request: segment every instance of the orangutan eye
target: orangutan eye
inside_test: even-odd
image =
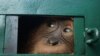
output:
[[[50,27],[55,27],[55,24],[51,22],[49,22],[47,26]]]
[[[65,28],[63,31],[67,33],[70,32],[72,32],[72,29],[68,28]]]

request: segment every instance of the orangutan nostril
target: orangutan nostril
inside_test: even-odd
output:
[[[50,45],[54,46],[59,44],[59,40],[56,38],[52,38],[48,39],[47,43]]]

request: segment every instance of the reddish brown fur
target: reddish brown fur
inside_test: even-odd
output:
[[[44,23],[40,25],[40,27],[34,32],[33,30],[31,37],[31,38],[28,44],[28,52],[31,53],[40,53],[44,54],[45,52],[45,54],[49,53],[53,53],[51,54],[56,53],[73,53],[73,44],[74,46],[73,40],[73,21],[71,20],[66,20],[56,19],[52,19],[54,20],[53,24],[56,26],[52,27],[49,27],[47,26],[48,22],[46,21],[44,21]],[[53,46],[48,44],[47,42],[48,38],[52,38],[50,37],[62,38],[60,39],[64,38],[66,40],[61,40],[61,43],[57,45]],[[70,28],[72,31],[72,32],[67,33],[63,31],[65,28]]]

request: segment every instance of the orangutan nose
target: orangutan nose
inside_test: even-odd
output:
[[[51,37],[53,38],[49,38],[47,41],[48,44],[52,46],[54,46],[58,45],[60,41],[59,38],[55,38]]]

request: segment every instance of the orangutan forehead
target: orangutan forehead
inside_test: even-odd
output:
[[[65,26],[72,26],[73,22],[73,18],[71,17],[49,17],[51,18],[47,18],[45,22],[47,23],[51,23],[49,22],[54,23],[58,23],[59,25],[59,23]]]

